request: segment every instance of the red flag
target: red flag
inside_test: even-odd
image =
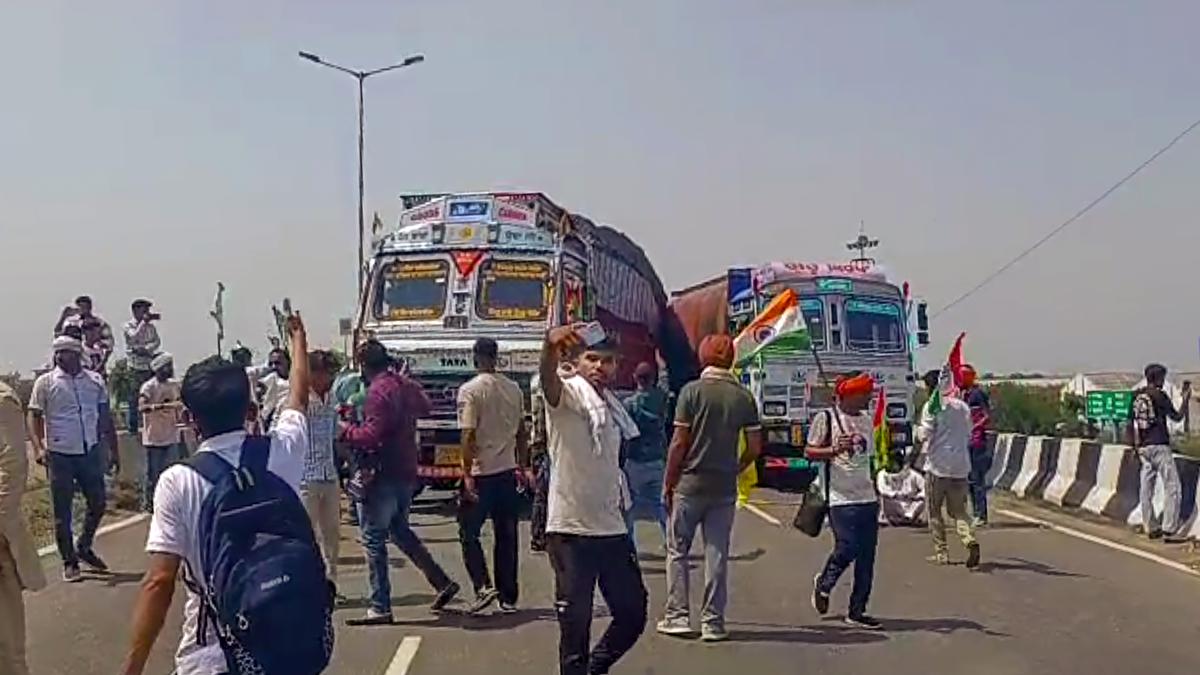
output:
[[[962,376],[961,371],[963,363],[962,356],[962,343],[966,335],[964,331],[958,336],[950,353],[948,358],[947,365],[950,371],[955,388],[961,389],[962,385]]]

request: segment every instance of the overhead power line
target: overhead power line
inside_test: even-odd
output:
[[[1065,221],[1060,224],[1023,251],[988,275],[970,289],[932,314],[930,318],[935,318],[956,306],[989,284],[1019,262],[1085,215],[1168,151],[1200,125],[1200,118],[1190,125],[1122,178]]]

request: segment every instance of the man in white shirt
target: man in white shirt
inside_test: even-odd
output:
[[[179,423],[183,407],[179,382],[174,379],[174,366],[172,354],[162,352],[149,363],[154,375],[142,385],[138,394],[138,410],[144,416],[141,439],[146,455],[146,471],[143,487],[143,507],[148,512],[153,512],[153,496],[158,479],[169,463],[181,457],[178,451],[181,441]]]
[[[878,521],[879,505],[871,475],[870,459],[873,455],[873,422],[867,410],[874,388],[874,382],[868,373],[854,372],[839,378],[836,387],[836,403],[832,409],[817,413],[810,426],[806,453],[809,458],[827,462],[827,467],[819,473],[823,484],[828,479],[829,519],[835,542],[835,546],[822,571],[814,579],[812,603],[819,614],[825,615],[829,608],[829,597],[841,576],[853,563],[854,577],[846,623],[857,628],[875,630],[882,628],[881,622],[866,613],[872,587],[879,526]]]
[[[260,423],[262,429],[270,429],[276,411],[288,400],[290,384],[289,375],[292,360],[288,352],[278,347],[272,350],[268,357],[268,373],[259,379],[258,386],[261,393],[260,408]]]
[[[474,361],[478,374],[458,390],[458,418],[463,437],[462,460],[464,475],[459,517],[463,559],[476,593],[476,602],[468,609],[473,615],[481,612],[498,599],[502,613],[514,613],[518,595],[518,530],[520,499],[517,489],[519,467],[529,466],[524,419],[524,396],[517,384],[497,371],[498,346],[495,340],[481,337],[474,345]],[[492,521],[495,540],[493,558],[497,584],[492,585],[480,540],[482,526],[489,517]]]
[[[620,442],[637,436],[636,425],[608,388],[616,369],[615,345],[607,340],[586,347],[576,327],[564,325],[548,332],[538,372],[546,403],[548,450],[551,466],[548,501],[547,548],[555,575],[556,607],[560,631],[560,675],[585,675],[605,673],[635,644],[646,627],[647,595],[635,552],[627,533],[623,510],[628,507],[628,496],[619,462]],[[589,649],[594,591],[598,583],[613,620],[595,647]],[[557,369],[561,360],[575,360],[575,375],[563,378]]]
[[[142,384],[151,380],[154,372],[152,361],[159,352],[161,344],[155,323],[161,316],[152,311],[152,301],[145,299],[136,299],[131,305],[132,318],[123,325],[123,334],[126,345],[126,361],[135,385],[129,405],[128,420],[128,427],[131,433],[137,433],[140,425],[138,400]]]
[[[947,565],[949,561],[943,510],[947,511],[956,524],[957,531],[967,552],[966,567],[975,570],[980,562],[980,547],[974,535],[974,528],[967,510],[968,490],[968,479],[971,469],[969,445],[972,424],[970,407],[954,389],[939,393],[940,371],[930,370],[923,378],[930,393],[930,400],[925,403],[916,433],[917,441],[924,443],[923,452],[925,456],[926,492],[929,505],[929,521],[935,552],[930,561],[940,565]]]
[[[81,581],[80,562],[97,571],[107,571],[107,567],[91,548],[105,509],[106,499],[104,476],[106,465],[116,459],[116,436],[109,408],[109,397],[102,376],[82,367],[83,345],[78,339],[60,335],[53,343],[55,369],[36,378],[28,408],[28,424],[37,462],[48,465],[58,550],[63,562],[63,579],[69,582]],[[72,541],[72,502],[77,485],[87,501],[87,510],[78,541]],[[105,448],[112,448],[111,458]]]
[[[159,479],[146,549],[150,558],[133,618],[131,646],[122,672],[126,675],[141,675],[154,642],[160,633],[176,589],[177,579],[185,561],[190,570],[200,570],[199,516],[202,503],[212,486],[195,471],[183,464],[168,468]],[[197,452],[215,452],[232,465],[238,465],[245,436],[244,421],[250,405],[250,390],[243,368],[216,355],[189,368],[182,385],[182,396],[202,439]],[[306,452],[309,446],[306,414],[309,379],[308,360],[300,357],[291,363],[291,393],[279,412],[270,437],[269,471],[284,480],[299,494]],[[211,623],[202,647],[197,637],[200,597],[188,589],[183,634],[176,656],[177,675],[222,675],[227,673],[226,660]],[[306,332],[298,314],[289,318],[287,327],[294,354],[307,354]],[[193,580],[203,588],[203,578]]]

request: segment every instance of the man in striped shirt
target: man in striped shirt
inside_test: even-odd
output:
[[[336,583],[340,531],[340,494],[334,449],[338,418],[336,402],[331,390],[338,365],[329,351],[315,350],[308,353],[311,386],[307,413],[310,446],[304,457],[304,469],[301,485],[301,497],[319,539],[329,579]]]

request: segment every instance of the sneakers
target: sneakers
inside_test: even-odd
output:
[[[90,550],[81,550],[77,551],[77,556],[81,562],[94,571],[103,572],[107,572],[109,569],[107,565],[94,551]]]
[[[1190,541],[1189,537],[1177,534],[1170,535],[1165,535],[1162,541],[1166,544],[1184,544]]]
[[[391,625],[393,622],[393,616],[391,612],[379,612],[373,609],[368,609],[366,615],[360,618],[354,619],[349,619],[345,622],[347,626],[368,626]]]
[[[727,630],[722,626],[703,626],[701,633],[701,641],[709,643],[720,642],[728,640],[730,636]]]
[[[977,570],[980,564],[981,552],[979,543],[977,542],[972,544],[968,548],[968,554],[965,565],[968,570]]]
[[[440,591],[431,605],[431,610],[437,612],[445,608],[460,592],[461,588],[456,582],[452,581]]]
[[[939,566],[944,566],[949,565],[949,558],[947,553],[936,553],[935,555],[929,556],[925,559],[930,563]]]
[[[506,602],[499,602],[499,610],[501,614],[510,615],[517,613],[517,608],[515,604]]]
[[[1164,538],[1164,532],[1160,529],[1155,529],[1147,533],[1148,538],[1151,540],[1156,540]]]
[[[819,615],[823,616],[827,614],[829,609],[829,595],[819,591],[819,580],[820,576],[818,573],[813,580],[812,603],[813,608]]]
[[[486,587],[479,591],[475,600],[470,606],[466,612],[470,615],[478,615],[498,600],[498,591],[494,588],[490,587]]]
[[[853,627],[868,630],[878,630],[882,629],[882,623],[873,617],[864,613],[862,614],[854,614],[848,615],[845,619],[845,623]]]
[[[695,634],[691,627],[686,621],[675,619],[661,619],[656,626],[656,630],[661,634],[676,637],[690,637]]]
[[[76,564],[68,564],[63,567],[62,577],[65,582],[72,583],[77,583],[82,581],[83,579],[79,566]]]

